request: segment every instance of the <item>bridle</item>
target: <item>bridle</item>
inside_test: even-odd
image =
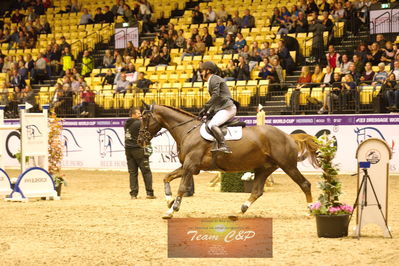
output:
[[[150,119],[146,119],[146,124],[145,122],[144,128],[139,130],[139,135],[138,140],[142,139],[144,142],[145,143],[149,143],[152,138],[159,136],[165,133],[168,130],[165,130],[154,135],[151,134],[148,129],[149,127],[149,125]],[[170,130],[171,131],[176,128],[182,126],[198,119],[199,118],[192,118],[192,119],[179,123],[178,124],[171,127]],[[147,110],[143,111],[143,115],[146,115],[148,112],[152,118],[159,124],[161,124],[155,117],[153,114],[153,107],[151,106],[150,110]],[[193,130],[191,128],[188,133],[189,133]],[[195,125],[194,129],[196,127]]]

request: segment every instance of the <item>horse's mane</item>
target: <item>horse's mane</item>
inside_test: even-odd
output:
[[[191,113],[186,111],[179,108],[174,107],[165,105],[159,105],[170,109],[171,109],[178,112],[189,116],[194,118],[197,116]]]

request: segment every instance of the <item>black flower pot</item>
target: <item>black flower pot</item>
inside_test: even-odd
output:
[[[318,236],[318,237],[335,238],[344,237],[348,235],[349,215],[350,214],[346,214],[342,215],[316,215],[317,232]]]

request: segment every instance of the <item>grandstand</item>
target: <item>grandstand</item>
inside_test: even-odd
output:
[[[180,107],[193,112],[198,111],[209,98],[206,85],[196,73],[202,61],[213,61],[219,66],[233,94],[233,98],[241,103],[240,115],[253,114],[260,103],[264,106],[267,114],[332,113],[384,112],[393,111],[399,106],[388,106],[385,92],[396,87],[386,88],[388,74],[393,73],[399,79],[399,70],[394,63],[399,57],[398,48],[399,36],[392,32],[376,36],[370,34],[369,12],[371,1],[336,3],[324,0],[295,2],[284,0],[169,1],[164,0],[122,1],[55,0],[31,5],[19,6],[14,4],[1,18],[3,30],[0,35],[2,59],[0,81],[3,104],[9,104],[7,116],[15,116],[15,105],[28,97],[25,86],[32,86],[34,95],[29,97],[37,110],[41,109],[41,105],[51,103],[61,116],[126,116],[131,105],[141,105],[141,100]],[[347,74],[351,75],[356,85],[351,94],[344,91],[345,81],[334,84],[320,74],[319,79],[302,80],[301,66],[309,66],[312,73],[316,64],[320,64],[324,74],[328,65],[342,78]],[[139,28],[139,47],[115,49],[115,31],[124,22]],[[115,91],[121,71],[127,73],[130,84],[121,94]],[[382,80],[364,79],[366,71],[363,64],[372,60],[372,72],[386,76]],[[143,72],[151,85],[143,89],[139,87],[136,72]],[[88,99],[90,108],[78,113],[71,108]],[[93,93],[92,97],[83,97],[80,88],[88,86]],[[115,74],[114,82],[104,82],[108,70]],[[109,64],[105,66],[103,59],[107,50],[111,51]],[[360,43],[365,43],[365,50],[357,50]],[[337,89],[342,90],[339,97],[328,97],[336,94]],[[359,63],[352,60],[354,55],[360,57]],[[28,71],[21,71],[20,60]],[[228,35],[234,36],[231,42],[226,41]],[[378,66],[382,61],[385,65],[382,71]],[[89,57],[82,54],[85,50],[90,51]],[[111,21],[104,13],[111,12]],[[348,70],[353,62],[355,71]],[[69,48],[70,52],[65,53],[65,47]],[[377,43],[377,49],[373,48],[373,43]],[[335,50],[330,53],[328,46]],[[244,59],[240,66],[240,56]],[[79,81],[81,74],[84,79]]]

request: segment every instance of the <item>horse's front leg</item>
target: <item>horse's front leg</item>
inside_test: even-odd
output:
[[[183,169],[184,168],[180,167],[179,168],[168,174],[164,179],[164,183],[165,197],[169,208],[171,207],[174,201],[172,198],[172,194],[170,184],[171,181],[178,178],[181,178],[183,173]]]

